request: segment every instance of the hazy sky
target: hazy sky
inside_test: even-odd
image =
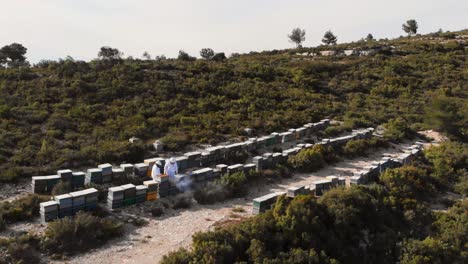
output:
[[[287,35],[293,27],[305,28],[307,33],[304,46],[316,46],[326,30],[331,29],[338,37],[338,42],[357,40],[371,33],[377,38],[396,37],[403,34],[401,24],[408,19],[415,18],[420,25],[419,32],[424,33],[436,31],[440,28],[444,30],[459,30],[468,27],[468,0],[394,0],[390,1],[376,0],[232,0],[98,0],[0,0],[0,46],[16,42],[21,43],[28,48],[27,58],[33,63],[43,59],[54,59],[63,58],[69,55],[77,59],[89,60],[95,58],[100,46],[111,46],[119,49],[127,56],[140,57],[145,50],[153,56],[163,54],[169,57],[175,57],[181,48],[192,55],[198,55],[201,48],[209,47],[226,54],[286,48],[294,46],[287,40]]]

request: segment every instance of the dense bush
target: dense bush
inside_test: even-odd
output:
[[[247,192],[247,186],[246,188],[247,178],[243,172],[235,172],[237,173],[227,174],[222,176],[220,180],[220,183],[226,191],[228,197],[240,197],[244,196]]]
[[[0,238],[0,264],[21,263],[27,264],[31,263],[32,264],[41,263],[40,253],[38,249],[39,240],[37,235],[28,233],[26,234],[12,238]]]
[[[458,182],[460,177],[466,175],[468,166],[468,148],[465,144],[461,143],[453,142],[446,142],[438,146],[434,146],[424,151],[425,158],[432,164],[433,168],[432,176],[436,178],[443,183],[449,185]]]
[[[408,138],[414,135],[414,133],[410,128],[408,124],[408,121],[402,118],[398,117],[399,118],[392,119],[387,122],[384,126],[385,130],[384,131],[384,137],[388,140],[394,141],[397,142],[401,141],[406,138]]]
[[[216,182],[209,182],[205,187],[195,190],[193,194],[195,200],[200,204],[213,204],[219,202],[224,201],[228,196],[227,190],[220,184]]]
[[[188,194],[183,194],[176,196],[173,200],[172,208],[175,209],[183,209],[190,208],[192,205],[192,196]]]
[[[34,194],[27,194],[29,195],[10,201],[0,202],[0,215],[5,223],[16,223],[14,222],[29,220],[39,215],[39,204],[47,200],[47,198]]]
[[[424,197],[429,197],[435,194],[436,190],[434,183],[435,181],[429,176],[427,171],[423,169],[411,166],[399,167],[401,168],[390,169],[386,170],[380,177],[382,184],[387,187],[392,194],[397,197],[413,198],[417,198],[421,199]]]
[[[377,149],[375,148],[383,147],[387,146],[387,142],[378,138],[373,138],[369,139],[363,139],[351,140],[346,143],[342,150],[343,154],[347,157],[353,157],[366,155],[371,151]]]
[[[319,145],[316,145],[311,148],[305,149],[300,150],[298,154],[288,157],[288,163],[291,167],[300,171],[307,172],[311,172],[316,171],[320,169],[325,166],[326,162],[325,161],[324,154],[325,150],[323,146]]]
[[[41,243],[43,248],[52,253],[74,253],[96,247],[103,244],[107,241],[122,234],[123,230],[123,225],[113,220],[107,219],[102,219],[85,212],[79,212],[76,216],[59,219],[49,223],[44,233]]]
[[[13,167],[14,168],[9,168],[1,172],[0,173],[0,183],[11,182],[17,182],[21,175],[21,170],[17,168]],[[1,161],[0,163],[2,163]]]

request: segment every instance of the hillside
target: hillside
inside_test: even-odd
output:
[[[259,133],[295,126],[328,117],[344,120],[344,129],[379,125],[399,116],[414,129],[437,129],[456,139],[466,141],[467,113],[466,64],[466,41],[459,37],[467,34],[466,30],[438,37],[424,36],[391,40],[341,44],[333,48],[339,50],[376,48],[377,53],[369,56],[301,56],[302,53],[323,50],[327,47],[236,55],[223,61],[141,60],[129,59],[77,61],[70,58],[56,62],[44,61],[32,67],[0,68],[0,157],[1,181],[10,181],[22,176],[50,173],[64,167],[79,168],[105,162],[134,162],[148,156],[150,149],[147,144],[162,137],[169,149],[180,151],[190,143],[216,143],[240,135],[245,127],[253,128]],[[143,139],[142,143],[129,144],[128,139],[134,136]]]
[[[371,40],[327,46],[235,54],[230,57],[204,60],[188,56],[175,59],[142,60],[109,56],[86,62],[73,60],[43,61],[34,66],[9,64],[9,68],[0,68],[0,252],[0,263],[178,263],[399,263],[403,264],[448,263],[467,263],[468,257],[468,158],[467,137],[468,119],[467,58],[468,30],[386,40]],[[149,181],[150,162],[175,155],[180,171],[174,176],[158,175],[156,181]],[[152,144],[157,138],[165,143],[165,151],[155,153]],[[80,173],[99,164],[99,169],[86,174]],[[254,140],[243,130],[252,127]],[[33,178],[29,175],[59,175]],[[219,143],[224,144],[218,148],[208,148]]]

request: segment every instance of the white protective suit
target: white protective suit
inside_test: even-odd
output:
[[[160,174],[161,176],[161,171],[159,167],[158,168],[157,164],[154,164],[152,168],[151,176],[153,180],[156,180],[157,179]]]
[[[164,167],[164,174],[166,174],[171,178],[175,176],[178,172],[178,167],[177,162],[171,163],[170,160],[167,160]]]

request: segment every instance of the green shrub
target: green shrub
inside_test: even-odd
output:
[[[247,194],[247,188],[245,185],[247,182],[247,178],[243,172],[236,172],[238,173],[227,174],[221,177],[220,182],[220,183],[226,191],[228,197],[241,197]]]
[[[462,176],[459,177],[458,181],[454,186],[454,191],[461,195],[465,198],[468,197],[468,172],[465,171]]]
[[[387,141],[377,138],[372,138],[370,139],[363,139],[351,140],[346,143],[342,150],[344,155],[348,157],[354,157],[366,155],[372,150],[380,147],[384,147],[387,146]]]
[[[320,145],[316,145],[311,148],[304,149],[300,150],[297,154],[288,158],[288,164],[293,168],[303,172],[311,172],[316,171],[325,166],[326,163],[324,157],[323,153],[325,152],[324,147]]]
[[[13,167],[14,168],[9,168],[1,172],[0,173],[0,183],[2,182],[4,183],[17,182],[21,176],[21,170],[17,168]]]
[[[445,184],[452,184],[458,182],[458,178],[466,173],[468,166],[468,149],[465,145],[461,143],[451,142],[446,142],[438,146],[433,146],[428,149],[424,151],[425,158],[430,162],[433,168],[432,176],[439,180],[441,182]]]
[[[227,197],[228,196],[227,191],[221,184],[214,182],[209,182],[207,185],[201,188],[195,190],[193,194],[195,200],[200,204],[213,204],[215,203],[224,201]]]
[[[123,232],[123,224],[110,219],[101,219],[85,212],[78,212],[77,216],[59,219],[49,223],[44,233],[41,243],[43,248],[52,253],[73,253],[82,251],[102,245],[107,241],[115,237],[120,236]]]
[[[7,251],[8,257],[15,263],[33,264],[37,263],[41,263],[41,259],[39,254],[30,245],[26,243],[22,243],[14,242],[9,245]]]
[[[426,170],[419,168],[411,166],[399,167],[401,168],[390,169],[386,170],[380,177],[382,184],[386,186],[390,193],[397,197],[405,199],[412,198],[426,198],[432,194],[436,194],[436,189],[434,185],[434,182],[428,174]]]
[[[404,118],[398,117],[399,118],[392,119],[387,122],[384,126],[385,130],[384,131],[384,138],[392,141],[399,142],[406,138],[410,138],[414,135],[414,131],[411,130],[408,123]]]
[[[179,195],[174,198],[172,208],[175,209],[183,209],[190,208],[192,204],[192,196],[187,194],[183,194]]]
[[[166,150],[179,150],[184,148],[184,147],[190,143],[190,139],[185,133],[179,132],[175,132],[173,133],[169,133],[165,136],[160,139],[163,144],[164,142]]]
[[[3,217],[3,221],[6,223],[16,223],[14,222],[29,220],[39,215],[39,204],[47,200],[47,197],[41,196],[34,194],[28,194],[28,195],[9,202],[8,201],[0,203],[0,213]]]

